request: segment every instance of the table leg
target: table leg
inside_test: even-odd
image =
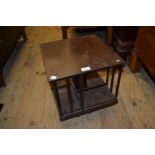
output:
[[[60,27],[62,28],[62,33],[63,39],[67,39],[67,31],[69,27],[70,26],[64,26]]]
[[[115,95],[117,98],[118,94],[118,93],[120,82],[122,72],[122,68],[123,67],[119,68],[119,72],[118,77],[116,88]]]
[[[140,60],[137,54],[135,54],[137,53],[133,51],[130,55],[129,58],[129,65],[128,65],[130,69],[133,73],[136,73],[140,71],[141,65]]]
[[[109,68],[107,68],[107,74],[106,79],[106,83],[108,86],[109,78]]]
[[[83,75],[80,75],[79,81],[80,89],[80,103],[81,109],[83,112],[84,106],[84,93],[83,80]]]
[[[113,86],[115,73],[115,68],[112,68],[112,72],[111,85],[110,90],[112,91],[113,90]]]
[[[77,76],[75,77],[73,77],[73,81],[75,85],[76,89],[79,89],[79,82],[80,78]],[[85,75],[87,74],[83,75],[83,84],[84,88],[87,88],[87,75]]]
[[[67,87],[67,93],[70,107],[70,111],[72,114],[73,110],[73,101],[71,88],[71,84],[70,79],[66,79]]]
[[[60,116],[62,116],[62,109],[59,95],[57,84],[57,82],[53,82],[53,86],[56,100],[59,111]]]

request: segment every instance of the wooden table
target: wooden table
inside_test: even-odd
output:
[[[118,55],[95,35],[89,35],[87,36],[69,39],[47,43],[45,43],[40,46],[47,74],[48,80],[55,95],[56,100],[60,116],[60,120],[65,120],[77,116],[103,108],[117,103],[117,97],[121,75],[124,62]],[[95,74],[101,70],[106,70],[106,80],[105,82]],[[63,87],[58,87],[58,82],[65,79],[66,83]],[[116,69],[118,72],[118,79],[114,80]],[[117,81],[114,94],[112,92],[114,88],[114,81]],[[82,71],[85,67],[89,67],[87,71]],[[113,74],[109,75],[110,70]]]

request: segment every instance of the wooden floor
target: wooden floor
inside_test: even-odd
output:
[[[155,128],[155,85],[147,75],[144,70],[137,74],[132,74],[128,68],[129,67],[125,67],[124,70],[120,87],[119,96],[118,95],[119,102],[117,105],[88,114],[68,120],[63,122],[59,121],[56,105],[47,80],[44,66],[40,52],[39,44],[50,41],[62,40],[61,27],[27,27],[26,31],[29,40],[25,43],[19,42],[17,46],[14,51],[14,53],[9,59],[6,65],[4,70],[7,87],[0,89],[0,103],[4,103],[4,107],[0,113],[0,128]]]

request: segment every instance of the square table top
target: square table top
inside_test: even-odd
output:
[[[68,39],[62,40],[46,43],[40,45],[41,49],[41,51],[47,74],[49,80],[51,76],[55,76],[58,78],[56,79],[61,79],[72,76],[82,74],[81,68],[90,66],[91,70],[89,71],[93,71],[102,69],[110,67],[124,65],[124,62],[122,58],[117,54],[101,40],[95,35],[89,35],[85,36]]]

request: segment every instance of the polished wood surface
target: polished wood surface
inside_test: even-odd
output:
[[[52,42],[40,45],[42,54],[47,74],[48,80],[52,76],[56,76],[57,78],[48,82],[54,84],[56,100],[60,111],[60,120],[64,120],[98,110],[102,108],[107,107],[113,105],[117,103],[117,97],[112,94],[112,91],[115,78],[114,77],[116,68],[121,69],[124,65],[124,61],[109,47],[103,42],[95,35],[88,35],[86,36],[68,39],[61,41]],[[112,68],[113,72],[112,71],[111,84],[110,89],[105,85],[103,79],[98,87],[98,85],[96,82],[95,87],[89,87],[90,79],[86,78],[84,81],[84,78],[93,73],[93,74],[102,69],[103,70],[108,68]],[[67,84],[66,88],[62,93],[62,89],[58,87],[56,82],[61,79],[65,79]],[[69,82],[69,80],[76,79],[78,78],[78,82],[75,83],[75,86],[79,85],[79,89],[72,89],[72,85]],[[91,69],[86,72],[82,72],[81,68],[89,66]],[[119,80],[117,86],[117,93],[118,89],[120,80],[120,76],[119,75]],[[74,108],[74,105],[78,106],[78,110]],[[85,88],[84,83],[86,83],[86,87]],[[74,83],[72,83],[72,84],[74,88]],[[66,108],[67,106],[71,108]],[[98,77],[95,78],[98,79]]]
[[[136,42],[136,50],[137,50],[136,52],[141,61],[150,73],[154,78],[155,80],[155,27],[140,27],[139,30]]]
[[[129,57],[129,64],[128,65],[130,69],[133,73],[135,73],[139,72],[139,71],[141,67],[141,63],[138,56],[135,51],[136,50],[133,50]]]
[[[47,72],[48,78],[48,79],[52,76],[57,76],[59,80],[60,79],[68,76],[72,76],[76,75],[81,74],[81,68],[89,66],[91,67],[91,70],[98,70],[109,67],[122,65],[124,62],[116,53],[115,54],[111,48],[110,48],[95,35],[87,35],[89,36],[85,36],[76,38],[66,39],[66,40],[47,43],[41,45],[42,53]]]
[[[5,76],[9,70],[9,74],[5,77],[7,85],[7,88],[0,88],[0,103],[5,104],[0,114],[0,128],[27,128],[25,129],[34,128],[49,128],[61,128],[59,129],[78,128],[94,128],[113,128],[155,128],[155,85],[143,69],[139,73],[133,74],[131,72],[127,66],[123,69],[123,74],[121,79],[120,88],[118,96],[118,104],[114,106],[107,108],[88,114],[75,118],[62,122],[59,120],[56,106],[53,94],[51,93],[51,89],[48,83],[42,58],[39,45],[43,43],[60,40],[62,40],[62,32],[61,27],[26,27],[26,33],[29,39],[22,48],[16,47],[15,50],[5,66],[4,70]],[[106,79],[105,73],[101,71],[100,76],[104,79]],[[69,33],[69,35],[71,38],[73,34]],[[109,71],[109,75],[111,75],[111,71]]]

